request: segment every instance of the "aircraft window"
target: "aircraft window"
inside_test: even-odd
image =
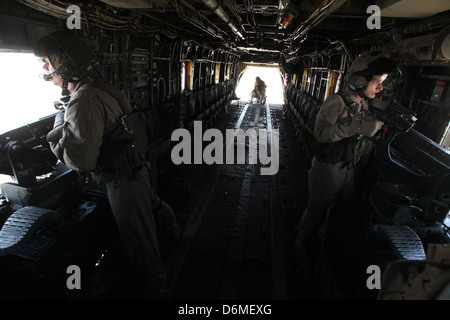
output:
[[[7,175],[1,174],[0,175],[0,195],[2,195],[1,184],[9,182],[15,182],[15,179],[14,181],[13,177]],[[1,204],[1,199],[0,202]]]
[[[42,63],[32,53],[0,52],[0,102],[2,114],[0,118],[0,134],[32,122],[36,121],[41,118],[56,113],[53,102],[58,101],[61,96],[61,88],[56,87],[52,83],[44,81],[39,75],[44,72],[42,68]]]
[[[251,91],[253,90],[256,77],[260,77],[265,83],[267,87],[266,89],[267,103],[273,103],[282,104],[284,103],[283,90],[283,85],[280,71],[278,67],[271,67],[251,66],[251,65],[246,67],[242,76],[236,88],[236,94],[240,99],[245,100],[250,100],[251,95]]]
[[[185,79],[186,71],[186,63],[184,62],[182,63],[181,76],[181,90],[183,91],[186,87]]]
[[[43,117],[56,113],[53,102],[58,101],[61,96],[61,88],[56,87],[52,83],[44,81],[39,75],[43,73],[42,64],[32,53],[0,52],[0,104],[2,114],[0,118],[0,134],[35,121]],[[9,176],[0,174],[0,183],[11,182],[14,180]]]

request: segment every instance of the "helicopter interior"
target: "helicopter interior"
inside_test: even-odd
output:
[[[367,287],[367,266],[376,265],[384,272],[391,261],[402,260],[424,263],[429,244],[448,243],[448,213],[450,209],[450,64],[450,5],[448,1],[394,0],[194,0],[112,0],[67,2],[60,0],[4,0],[0,5],[0,52],[30,53],[38,37],[66,28],[86,40],[97,54],[104,78],[127,96],[134,109],[145,112],[153,136],[150,160],[154,191],[172,207],[182,234],[178,238],[160,238],[161,251],[166,264],[170,299],[241,300],[353,299],[376,299],[380,292]],[[54,125],[55,111],[47,116],[0,134],[0,173],[13,177],[12,182],[1,183],[0,222],[0,277],[3,282],[0,297],[29,298],[40,297],[78,299],[133,298],[117,235],[103,190],[80,174],[66,168],[52,153],[45,138]],[[308,173],[314,153],[311,135],[321,103],[331,94],[346,89],[349,66],[362,52],[375,49],[390,52],[397,63],[396,71],[390,75],[382,93],[370,103],[384,118],[388,128],[376,135],[374,153],[358,181],[360,201],[356,203],[341,198],[330,211],[330,230],[320,244],[316,279],[311,283],[300,275],[293,248],[297,226],[308,199]],[[177,142],[170,137],[176,129],[186,129],[195,138],[197,132],[213,129],[263,132],[273,139],[267,147],[279,146],[278,158],[263,163],[174,163],[172,151]],[[250,89],[239,94],[238,87],[245,82],[253,88],[254,77],[244,76],[251,66],[276,70],[275,77],[281,84],[278,101],[251,101]],[[67,265],[78,265],[83,271],[83,294],[66,287]],[[275,174],[263,175],[264,169],[277,165]],[[268,98],[274,85],[267,85]]]

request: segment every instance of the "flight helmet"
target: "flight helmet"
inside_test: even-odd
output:
[[[92,68],[92,65],[95,60],[95,55],[86,42],[78,38],[76,38],[66,31],[58,31],[40,38],[35,45],[34,52],[37,57],[48,57],[50,63],[55,71],[55,74],[59,75],[65,82],[78,82],[87,76]],[[43,76],[45,80],[50,80],[51,76],[47,74],[47,77]]]
[[[380,51],[373,51],[363,54],[354,61],[351,66],[349,70],[349,74],[348,85],[351,90],[360,93],[365,89],[367,85],[372,79],[373,75],[381,75],[385,78],[395,70],[395,63],[389,56],[389,55]]]

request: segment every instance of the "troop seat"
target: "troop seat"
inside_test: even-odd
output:
[[[196,93],[192,92],[189,92],[186,96],[186,115],[187,119],[192,120],[196,115],[197,106],[196,105]]]
[[[311,148],[307,145],[313,135],[315,122],[318,113],[322,102],[300,89],[290,84],[286,89],[285,93],[287,110],[288,117],[301,146],[306,152],[310,152]]]
[[[180,102],[180,107],[182,111],[184,127],[189,130],[193,129],[193,121],[202,121],[204,129],[210,127],[214,121],[218,118],[218,116],[226,110],[226,105],[230,102],[234,88],[234,82],[229,80],[203,88],[196,89],[192,91],[185,92],[181,95]]]

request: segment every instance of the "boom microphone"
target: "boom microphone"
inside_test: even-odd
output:
[[[54,74],[55,76],[56,72],[57,71],[54,71],[48,74],[41,73],[39,76],[46,81],[50,81]]]

